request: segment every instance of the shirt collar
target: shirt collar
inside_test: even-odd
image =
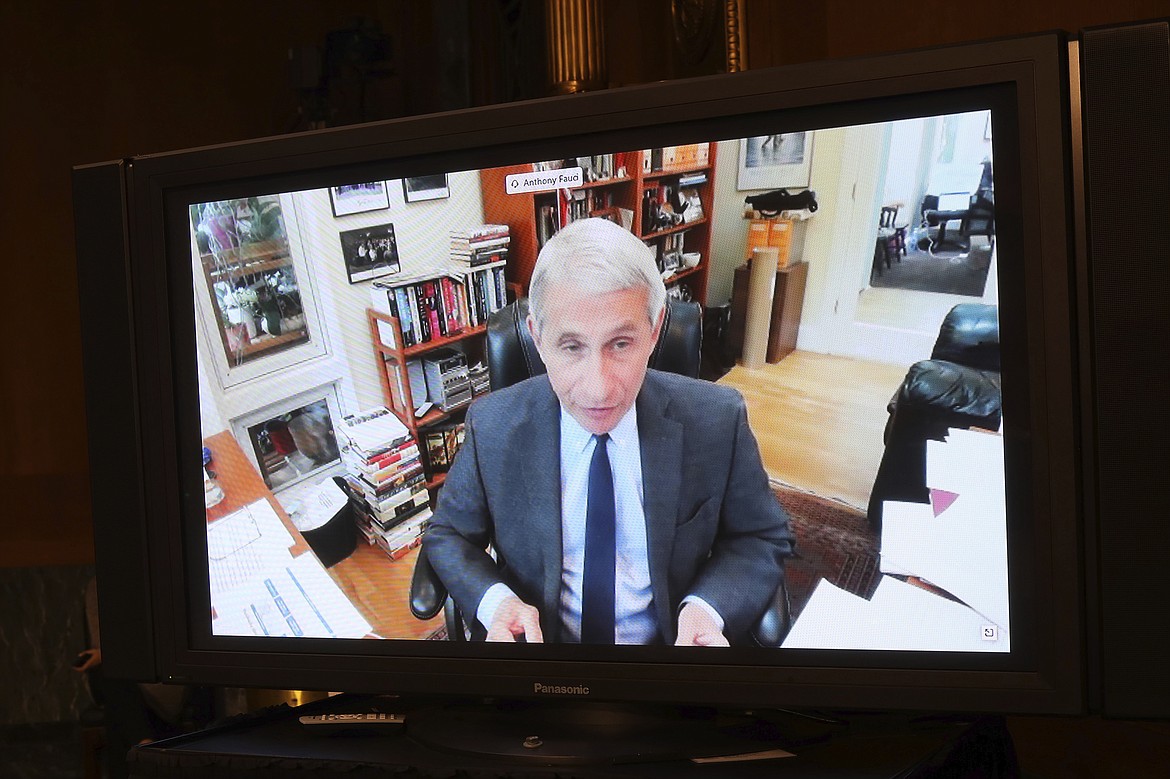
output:
[[[583,453],[591,441],[593,434],[583,428],[577,420],[560,404],[560,423],[562,448],[568,452]],[[616,446],[626,448],[631,445],[637,446],[638,438],[636,403],[635,402],[608,434]]]

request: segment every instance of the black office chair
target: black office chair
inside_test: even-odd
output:
[[[546,371],[526,324],[528,313],[528,299],[521,299],[492,314],[488,323],[486,353],[492,391],[501,389]],[[700,304],[669,300],[658,342],[648,362],[649,367],[695,378],[699,377],[702,330],[702,309]],[[449,640],[465,640],[464,619],[429,562],[424,550],[418,557],[411,581],[410,610],[417,619],[428,620],[443,610]],[[790,608],[787,590],[782,580],[769,607],[750,631],[749,644],[768,647],[779,647],[790,626]]]

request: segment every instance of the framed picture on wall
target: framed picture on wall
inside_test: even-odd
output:
[[[408,177],[403,179],[403,186],[405,200],[407,203],[447,198],[451,197],[447,174],[437,174],[428,176]]]
[[[741,139],[737,187],[741,191],[749,190],[808,187],[810,182],[811,159],[813,148],[813,132],[800,132],[757,136]]]
[[[393,224],[385,224],[341,232],[339,236],[344,260],[350,284],[371,280],[396,273],[401,270],[397,249]]]
[[[334,217],[338,217],[371,211],[388,209],[390,205],[388,192],[385,181],[377,181],[364,183],[335,186],[329,188],[330,196]]]

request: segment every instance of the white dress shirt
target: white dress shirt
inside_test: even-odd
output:
[[[636,409],[633,405],[610,432],[607,452],[613,477],[616,515],[615,644],[647,644],[659,636],[649,570],[642,471]],[[560,595],[560,617],[563,642],[580,642],[580,635],[586,517],[589,469],[597,441],[562,406],[560,417],[560,451],[562,550],[563,555]],[[476,610],[476,617],[485,628],[489,627],[500,603],[514,592],[505,584],[497,582],[485,592]],[[722,629],[722,619],[708,603],[691,594],[683,602],[697,602],[714,617]]]

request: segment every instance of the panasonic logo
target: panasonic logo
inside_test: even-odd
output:
[[[557,685],[548,685],[536,682],[533,688],[534,693],[541,694],[586,695],[590,695],[590,687],[582,685],[571,686]]]

